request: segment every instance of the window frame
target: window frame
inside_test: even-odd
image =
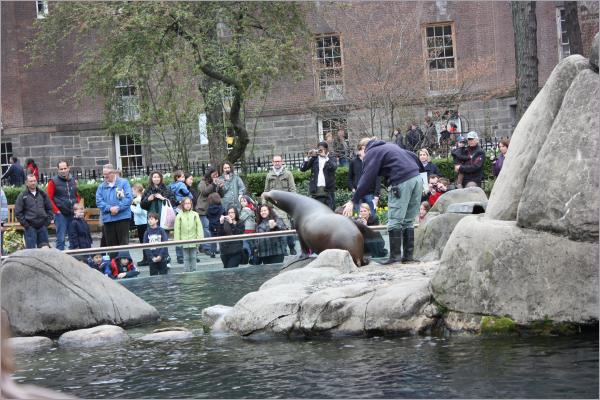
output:
[[[326,139],[325,135],[330,132],[333,134],[334,140],[340,128],[343,128],[346,134],[346,138],[349,139],[350,136],[347,128],[348,124],[348,119],[347,115],[337,115],[335,116],[321,117],[317,118],[318,136],[318,141],[325,141]],[[325,121],[338,121],[338,123],[334,125],[330,123],[327,131],[325,128]]]
[[[117,108],[120,119],[127,122],[138,120],[140,117],[138,96],[137,91],[137,86],[128,82],[119,82],[114,86],[117,93]],[[123,92],[127,90],[127,93]]]
[[[140,140],[135,135],[127,134],[115,134],[114,136],[115,156],[117,169],[121,169],[124,175],[129,177],[132,173],[137,174],[140,170],[144,171],[144,153],[143,145]],[[129,165],[129,160],[126,167],[123,166],[123,159],[136,159],[134,166]],[[129,153],[129,149],[133,146],[134,150],[136,146],[139,146],[140,153],[135,155],[135,152]],[[127,150],[127,154],[122,154],[121,147],[123,147]],[[127,143],[127,140],[131,138],[133,143]],[[125,139],[125,143],[120,142],[123,137]]]
[[[12,147],[12,141],[2,141],[0,144],[0,167],[3,175],[8,169],[10,165],[10,158],[14,155]]]
[[[566,12],[564,6],[556,6],[556,18],[557,38],[558,56],[560,61],[565,58],[571,55],[570,50],[570,44],[568,40],[568,35],[566,43],[563,41],[563,37],[568,34],[566,27],[566,16],[564,15]],[[565,54],[565,46],[568,47],[568,54]]]
[[[48,14],[48,1],[46,0],[37,0],[35,1],[36,11],[36,18],[39,19],[44,19]]]
[[[456,25],[454,21],[436,21],[438,22],[425,23],[421,25],[424,69],[429,94],[436,95],[451,92],[455,89],[457,82],[459,65],[458,64],[456,37]],[[445,60],[450,59],[447,56],[430,58],[429,55],[428,37],[427,32],[428,28],[434,28],[434,34],[433,38],[440,37],[435,35],[435,28],[440,27],[444,28],[449,26],[451,31],[450,36],[452,42],[451,46],[452,50],[453,67],[449,68],[430,69],[430,61]],[[440,89],[441,78],[442,74],[451,75],[451,78],[446,77],[443,82],[448,83],[446,88]],[[437,82],[436,89],[433,89],[432,81],[433,82]],[[435,81],[432,75],[432,71],[435,71]],[[441,49],[446,49],[447,47],[444,43]],[[447,36],[442,32],[442,39]],[[437,46],[432,47],[437,49]],[[446,71],[440,73],[439,71]]]
[[[319,102],[332,102],[344,100],[345,89],[344,62],[343,35],[339,32],[330,32],[315,35],[313,38],[312,48],[314,72],[315,90]],[[339,45],[339,58],[340,66],[327,67],[321,60],[325,60],[328,58],[324,55],[321,59],[318,56],[319,49],[331,49],[335,48],[334,46],[326,47],[318,47],[319,40],[327,37],[337,37]],[[331,80],[332,84],[326,84],[330,81],[327,76],[321,80],[322,72],[331,71],[334,76]],[[339,71],[339,76],[335,76],[335,70]],[[323,89],[321,89],[321,82],[325,82]],[[334,93],[329,99],[327,93]],[[332,55],[331,59],[334,60],[337,58]],[[329,91],[325,88],[330,88]],[[339,82],[342,84],[335,84]]]

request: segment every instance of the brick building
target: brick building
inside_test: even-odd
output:
[[[307,19],[314,37],[303,80],[295,81],[291,79],[275,82],[266,98],[249,101],[247,124],[252,139],[247,152],[256,155],[304,151],[340,125],[345,126],[350,140],[354,141],[366,134],[374,134],[387,139],[394,126],[404,130],[411,120],[421,123],[425,115],[430,115],[441,124],[444,111],[459,111],[462,128],[476,130],[486,137],[510,136],[515,124],[515,103],[514,94],[515,68],[510,2],[434,2],[314,3]],[[52,12],[52,4],[45,1],[3,2],[0,6],[2,28],[1,159],[4,168],[10,155],[35,158],[41,170],[52,170],[58,160],[65,158],[75,167],[86,169],[97,168],[108,161],[125,168],[162,162],[149,144],[141,145],[125,135],[109,136],[102,130],[103,102],[91,100],[79,105],[64,101],[54,90],[65,81],[74,68],[64,62],[75,49],[63,47],[56,63],[26,69],[27,55],[23,50],[32,33],[32,21]],[[536,7],[539,69],[539,82],[542,86],[556,64],[570,52],[565,36],[564,11],[562,2],[539,2]],[[579,16],[584,49],[588,51],[594,34],[598,31],[598,4],[594,2],[579,2]],[[192,151],[196,160],[207,160],[207,146],[201,145],[200,133]],[[118,88],[125,101],[136,96],[130,87]],[[448,105],[438,99],[451,99]]]

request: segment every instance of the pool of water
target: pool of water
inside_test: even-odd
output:
[[[598,335],[571,337],[541,337],[537,338],[454,336],[284,339],[251,340],[229,335],[200,334],[192,340],[184,342],[152,343],[133,340],[124,345],[86,349],[64,349],[58,347],[17,357],[18,370],[13,377],[20,383],[33,383],[84,398],[454,398],[598,398]],[[278,266],[262,267],[136,279],[124,282],[125,286],[160,310],[162,321],[155,325],[128,329],[133,338],[163,326],[184,326],[201,332],[200,315],[203,308],[216,304],[232,305],[245,294],[256,289],[266,280],[278,272]]]

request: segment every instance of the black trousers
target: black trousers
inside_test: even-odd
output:
[[[284,255],[282,254],[280,255],[276,255],[261,257],[261,263],[264,264],[273,264],[282,263],[284,259]]]
[[[149,271],[151,276],[155,275],[159,275],[168,274],[167,262],[163,260],[159,261],[161,262],[154,262],[150,261],[149,264]]]
[[[238,267],[241,263],[242,259],[242,256],[241,251],[240,253],[230,254],[220,254],[220,257],[223,263],[225,269],[226,268],[234,268]]]
[[[129,226],[130,222],[129,219],[125,219],[116,221],[104,223],[102,229],[103,237],[104,237],[106,246],[111,246],[124,245],[129,244]],[[117,253],[116,252],[112,252],[108,255],[112,258],[116,257]]]

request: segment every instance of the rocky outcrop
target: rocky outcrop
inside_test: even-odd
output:
[[[54,342],[49,338],[41,336],[33,336],[31,337],[15,337],[7,339],[7,345],[13,352],[18,353],[26,353],[51,348]]]
[[[600,180],[599,165],[600,131],[598,116],[600,112],[600,76],[590,70],[583,70],[575,78],[565,95],[560,109],[533,166],[528,174],[527,181],[518,207],[517,224],[522,227],[552,232],[578,241],[598,242],[599,216],[598,208],[600,195],[598,184]]]
[[[108,345],[112,345],[128,341],[129,337],[125,330],[119,326],[109,325],[101,325],[92,328],[82,329],[66,332],[59,337],[58,342],[59,346],[72,347],[92,347]]]
[[[439,269],[432,279],[433,297],[446,308],[462,313],[483,315],[508,316],[518,323],[525,324],[539,320],[549,319],[555,321],[582,323],[598,320],[598,261],[599,253],[598,244],[572,241],[549,233],[520,228],[512,221],[490,220],[480,216],[469,216],[460,221],[449,239],[441,259]]]
[[[223,315],[223,324],[228,330],[245,336],[268,334],[310,335],[317,334],[335,335],[339,334],[360,335],[370,332],[415,333],[424,331],[431,327],[439,314],[437,308],[430,303],[429,278],[437,267],[437,263],[410,264],[384,267],[375,263],[359,269],[355,266],[348,252],[343,250],[326,250],[305,268],[284,272],[264,283],[258,291],[247,294],[230,310],[219,308],[215,311],[203,310],[204,321],[208,326],[220,319],[217,315]]]
[[[415,229],[415,244],[414,253],[416,258],[421,261],[426,261],[439,260],[443,250],[452,232],[459,221],[469,214],[445,213],[426,220]]]
[[[156,309],[129,291],[120,284],[90,268],[72,257],[54,249],[21,250],[4,261],[0,269],[2,307],[7,311],[12,332],[16,335],[34,335],[38,333],[57,334],[70,330],[106,324],[128,326],[157,320],[159,315]]]
[[[554,123],[555,118],[561,107],[565,94],[580,71],[590,68],[588,60],[579,55],[573,55],[562,60],[553,71],[545,84],[520,120],[512,135],[509,149],[500,174],[495,182],[486,211],[487,217],[491,219],[510,220],[516,220],[518,206],[523,194],[529,173],[538,159],[538,155],[543,146]],[[544,187],[535,187],[540,191],[545,192]],[[565,167],[560,167],[561,172]],[[577,136],[582,134],[578,132]]]

